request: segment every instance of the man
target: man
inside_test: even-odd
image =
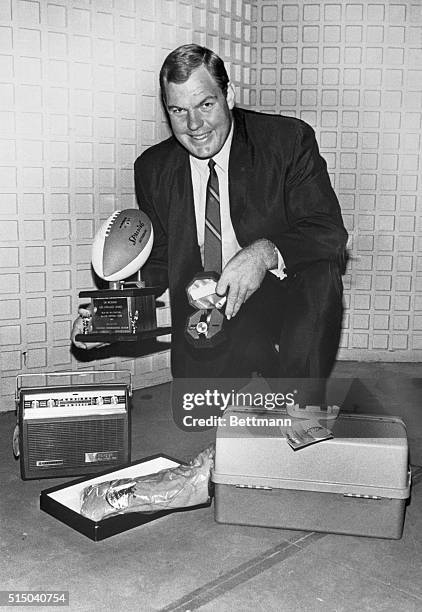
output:
[[[163,102],[174,136],[146,150],[135,162],[135,186],[139,207],[147,213],[153,223],[155,239],[152,253],[142,273],[149,283],[169,287],[172,318],[172,372],[174,377],[244,377],[256,370],[265,376],[294,377],[328,377],[338,348],[342,314],[342,293],[341,272],[347,235],[342,222],[340,210],[311,128],[298,119],[257,113],[235,107],[235,93],[221,59],[211,51],[197,45],[185,45],[170,53],[160,71],[160,82]],[[186,341],[184,330],[187,318],[191,312],[185,289],[196,273],[208,267],[206,260],[210,232],[206,210],[211,173],[215,199],[219,208],[219,231],[212,231],[214,253],[220,249],[221,276],[215,291],[226,298],[224,329],[228,339],[216,348],[195,349]]]

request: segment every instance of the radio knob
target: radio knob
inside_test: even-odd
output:
[[[96,398],[96,404],[98,405],[102,405],[103,403],[103,398],[100,396]]]

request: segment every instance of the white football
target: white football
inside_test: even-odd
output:
[[[149,216],[137,209],[117,210],[102,224],[95,236],[92,248],[92,265],[97,275],[106,281],[117,281],[122,280],[136,273],[143,265],[149,257],[153,243],[153,228]]]

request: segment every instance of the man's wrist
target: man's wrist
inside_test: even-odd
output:
[[[271,270],[277,268],[278,264],[278,250],[276,246],[269,239],[263,238],[258,240],[253,244],[258,248],[265,266],[267,270]]]

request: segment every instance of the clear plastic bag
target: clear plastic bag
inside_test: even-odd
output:
[[[95,484],[84,489],[81,496],[81,514],[93,520],[98,521],[108,516],[124,513],[135,512],[156,512],[162,510],[189,507],[204,504],[210,501],[210,474],[214,464],[215,446],[210,445],[193,459],[189,464],[179,466],[136,478],[119,479]]]

